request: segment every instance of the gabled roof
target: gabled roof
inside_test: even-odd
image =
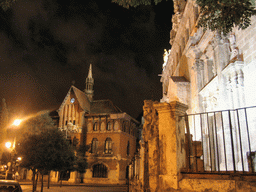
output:
[[[72,85],[69,90],[59,109],[57,110],[59,111],[62,109],[65,104],[71,93],[75,95],[80,106],[87,114],[98,114],[117,113],[122,113],[122,110],[120,109],[115,105],[114,105],[112,101],[108,100],[95,100],[91,102],[89,100],[85,93],[74,86]]]
[[[75,95],[80,106],[83,110],[87,112],[90,111],[90,102],[85,93],[80,90],[74,86],[72,85],[69,90],[66,96],[59,109],[57,110],[60,111],[66,102],[67,99],[71,93],[72,90]]]
[[[96,101],[92,101],[91,106],[90,114],[94,114],[99,113],[97,114],[106,113],[120,113],[122,112],[118,107],[114,105],[112,101],[108,100],[94,100]]]

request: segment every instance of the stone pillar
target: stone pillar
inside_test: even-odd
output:
[[[144,146],[144,152],[145,150],[144,157],[144,181],[143,191],[146,192],[150,192],[159,191],[159,173],[160,175],[159,168],[160,163],[159,158],[159,144],[158,123],[158,119],[156,111],[153,106],[156,102],[145,100],[144,103],[143,109],[144,113],[143,115],[145,123],[144,122],[143,129],[143,140],[145,141]]]
[[[180,170],[185,167],[185,126],[184,117],[180,117],[185,114],[186,110],[188,109],[187,105],[181,103],[177,101],[173,101],[169,103],[154,103],[154,107],[158,113],[159,138],[159,144],[160,152],[159,150],[160,158],[160,173],[159,177],[160,181],[160,189],[163,191],[168,191],[174,189],[179,189],[178,181],[182,178],[180,178]]]
[[[64,117],[63,113],[64,109],[63,109],[59,111],[59,123],[58,127],[59,127],[63,128],[64,126],[63,125]]]
[[[73,123],[75,119],[75,108],[74,104],[70,105],[72,106],[72,118],[71,116],[72,120],[71,121],[74,126],[74,123]]]
[[[67,117],[67,113],[68,109],[67,111],[67,105],[65,105],[63,110],[64,110],[63,114],[64,112],[64,120],[63,129],[66,125],[66,121],[68,120]]]

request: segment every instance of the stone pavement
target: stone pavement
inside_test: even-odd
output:
[[[126,185],[103,185],[87,184],[81,183],[83,184],[77,183],[63,183],[62,187],[60,187],[60,183],[51,183],[49,189],[47,189],[47,182],[44,182],[44,187],[43,191],[46,192],[90,192],[127,192],[128,190],[128,186]],[[21,181],[19,182],[22,188],[23,192],[31,192],[32,190],[32,182],[30,181]],[[41,191],[41,183],[39,182],[37,186],[37,192]]]
[[[50,186],[50,187],[48,190],[46,186],[43,189],[44,192],[127,192],[128,190],[128,188],[126,187],[99,187],[101,186],[96,187],[80,186],[61,186],[63,187],[55,186]],[[23,192],[32,192],[32,185],[21,185]],[[41,187],[39,186],[37,186],[37,192],[39,192],[41,191]]]

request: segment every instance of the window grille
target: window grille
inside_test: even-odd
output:
[[[97,164],[93,166],[93,177],[103,178],[107,178],[107,167],[105,165],[101,164]]]

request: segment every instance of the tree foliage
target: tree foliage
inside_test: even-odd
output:
[[[7,128],[9,121],[9,113],[6,103],[5,99],[3,97],[2,102],[1,116],[0,119],[0,143],[3,143],[5,140],[7,136]]]
[[[196,0],[197,4],[201,7],[200,14],[200,18],[198,23],[198,27],[203,27],[204,29],[217,30],[226,34],[231,31],[234,27],[238,27],[243,29],[247,28],[250,24],[251,20],[250,21],[251,16],[256,14],[255,7],[255,2],[252,0]],[[147,5],[151,4],[152,1],[148,0],[112,0],[112,2],[117,3],[122,6],[126,8],[135,7],[142,4]],[[154,3],[157,4],[163,0],[155,0]]]
[[[85,173],[88,166],[87,159],[85,157],[85,152],[89,149],[88,146],[84,145],[80,145],[77,151],[76,162],[76,167],[75,165],[76,171],[78,171],[80,174],[80,183],[83,183],[83,174]]]
[[[39,171],[43,175],[47,173],[52,170],[57,171],[64,171],[73,169],[75,158],[74,152],[73,150],[66,140],[62,132],[56,128],[51,129],[46,129],[42,131],[38,134],[32,134],[25,138],[17,147],[17,152],[22,158],[20,166],[25,168],[30,169],[34,172]]]
[[[21,125],[20,132],[20,136],[18,140],[18,144],[16,148],[16,152],[22,157],[22,160],[20,166],[29,169],[33,170],[33,190],[35,190],[36,183],[35,180],[35,173],[40,172],[42,176],[52,170],[57,171],[65,171],[73,169],[75,161],[75,156],[73,148],[70,145],[61,131],[54,127],[53,122],[49,115],[47,114],[39,115],[26,121]],[[42,188],[43,190],[43,183]]]
[[[33,117],[29,118],[26,120],[22,121],[22,123],[20,124],[18,129],[16,130],[17,134],[17,140],[21,140],[25,137],[35,134],[40,134],[41,132],[46,130],[55,128],[54,123],[52,119],[49,115],[49,112],[45,111],[44,113],[38,114]]]
[[[207,28],[213,31],[217,30],[226,34],[231,31],[234,27],[238,27],[242,29],[243,29],[247,28],[250,24],[251,20],[250,21],[251,16],[256,14],[255,8],[251,2],[250,0],[214,0],[216,1],[208,0],[197,0],[197,4],[200,6],[201,10],[200,18],[199,21],[198,26],[207,29]]]
[[[11,7],[16,0],[0,0],[0,5],[4,11],[5,11]]]
[[[153,1],[156,4],[160,3],[163,0],[153,0],[155,1],[149,0],[112,0],[113,3],[116,3],[123,7],[128,8],[132,7],[136,7],[140,5],[151,5]]]

